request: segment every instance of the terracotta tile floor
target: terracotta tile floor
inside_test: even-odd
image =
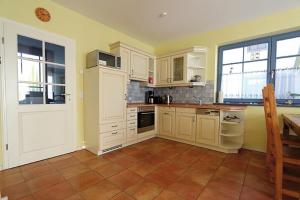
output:
[[[0,172],[0,188],[3,194],[8,196],[10,200],[103,200],[107,199],[122,200],[152,200],[233,200],[237,199],[244,200],[267,200],[272,199],[273,185],[268,182],[265,164],[265,154],[244,150],[237,154],[225,154],[168,140],[154,138],[98,157],[84,150],[4,171]]]

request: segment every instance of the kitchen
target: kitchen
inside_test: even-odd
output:
[[[207,47],[194,47],[157,57],[120,42],[109,45],[113,54],[95,50],[87,55],[87,69],[84,75],[84,89],[86,97],[85,105],[86,133],[87,149],[98,155],[149,139],[156,136],[228,153],[237,153],[243,145],[244,129],[244,111],[247,107],[240,105],[229,105],[221,104],[223,100],[219,98],[220,104],[213,104],[214,100],[214,84],[205,80],[205,71],[207,63]],[[125,72],[126,86],[121,72],[118,85],[116,78],[113,84],[109,72],[110,67],[112,72],[119,70]],[[96,127],[100,120],[100,140],[91,127]],[[90,112],[95,108],[99,108],[100,113]],[[92,103],[97,96],[99,103]],[[94,85],[98,82],[99,88]],[[124,103],[127,102],[127,111]],[[125,92],[124,96],[119,94]],[[98,95],[95,91],[100,91]],[[113,95],[112,91],[117,91]],[[97,145],[96,141],[101,141]],[[107,85],[111,86],[106,89]]]
[[[270,145],[273,130],[283,132],[283,136],[298,139],[299,91],[298,83],[300,79],[299,60],[299,22],[300,4],[291,0],[242,2],[235,0],[231,2],[199,1],[192,0],[188,2],[166,0],[161,2],[145,1],[102,1],[38,0],[1,0],[0,5],[0,86],[0,155],[0,197],[19,200],[65,199],[69,200],[124,199],[153,199],[157,200],[172,199],[178,200],[187,199],[280,199],[287,193],[297,200],[299,192],[291,192],[280,185],[283,179],[295,180],[293,176],[284,176],[285,168],[275,171],[283,174],[274,174],[274,168],[295,160],[284,155],[281,162],[274,152],[283,148]],[[289,141],[281,138],[286,147]],[[274,127],[267,120],[275,120]],[[275,89],[276,99],[271,98]]]

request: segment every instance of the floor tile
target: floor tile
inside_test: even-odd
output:
[[[253,199],[258,200],[273,200],[272,196],[268,195],[267,194],[253,189],[246,186],[247,187],[243,187],[242,192],[240,198],[240,200],[255,200]]]
[[[83,199],[80,194],[75,194],[77,195],[74,195],[66,199],[67,200],[83,200]]]
[[[139,162],[133,166],[128,169],[138,174],[143,177],[147,175],[151,172],[155,170],[155,169],[159,167],[160,166],[153,165],[149,163],[141,161],[142,162]]]
[[[112,200],[134,200],[134,198],[123,192],[121,193],[120,193],[113,197]]]
[[[219,178],[225,179],[227,180],[236,182],[242,184],[244,181],[245,173],[243,172],[233,170],[222,166],[218,168],[214,175],[213,179],[221,179]]]
[[[151,200],[159,195],[160,193],[163,189],[162,187],[154,183],[148,181],[145,181],[138,183],[128,188],[126,191],[128,193],[136,199],[139,200]]]
[[[67,179],[71,178],[72,177],[88,171],[90,170],[89,168],[82,164],[77,164],[79,165],[76,165],[62,169],[61,172],[63,176]]]
[[[154,155],[142,149],[136,152],[131,153],[130,156],[131,156],[141,161],[142,160],[144,160],[152,155]]]
[[[89,187],[98,183],[105,178],[102,177],[102,176],[97,173],[93,171],[89,171],[84,173],[83,173],[73,177],[68,180],[71,184],[75,190],[80,191],[87,189]]]
[[[106,180],[104,180],[102,181],[96,185],[87,189],[82,192],[82,196],[83,196],[85,200],[103,200],[110,199],[122,191],[116,186],[110,182]]]
[[[228,180],[223,178],[221,178],[219,179],[213,180],[208,183],[205,189],[207,189],[214,190],[218,197],[219,196],[227,196],[233,199],[238,199],[241,191],[242,189],[242,184],[237,182]]]
[[[193,200],[197,199],[204,187],[204,186],[197,183],[190,179],[181,179],[172,184],[168,187],[168,190],[175,192],[178,195],[184,199],[189,200]]]
[[[208,182],[213,176],[215,172],[215,170],[210,168],[200,168],[194,169],[196,168],[191,169],[190,167],[182,176],[181,179],[189,179],[197,183],[202,185],[206,185]]]
[[[155,199],[156,200],[182,200],[184,199],[180,197],[175,193],[171,191],[165,190],[159,194]]]
[[[28,180],[31,179],[42,176],[55,172],[55,170],[51,167],[48,165],[41,165],[43,166],[39,166],[32,168],[24,170],[22,168],[22,174],[24,178]]]
[[[52,187],[42,190],[39,191],[33,194],[35,198],[35,199],[42,200],[62,200],[67,198],[75,194],[75,191],[70,184],[66,182],[62,182]]]
[[[135,158],[131,156],[127,155],[125,156],[124,156],[120,158],[114,160],[113,162],[122,166],[125,168],[128,168],[133,166],[134,165],[138,163],[138,160]]]
[[[0,178],[3,177],[14,174],[19,173],[20,173],[20,167],[16,167],[14,168],[8,169],[0,171]]]
[[[82,162],[87,160],[96,158],[98,156],[86,150],[81,150],[83,151],[77,151],[73,153],[72,152],[72,156],[73,156],[77,159]]]
[[[7,187],[3,189],[2,188],[1,194],[4,196],[8,196],[9,198],[9,200],[14,200],[29,196],[31,194],[30,190],[26,184],[22,183],[18,183]]]
[[[58,170],[59,170],[69,167],[76,165],[80,163],[76,158],[72,157],[67,157],[64,159],[60,159],[60,161],[57,157],[54,161],[49,162],[51,166]]]
[[[44,161],[40,161],[24,165],[20,167],[22,171],[31,170],[38,167],[48,166],[48,161],[46,160],[42,160]]]
[[[94,169],[98,167],[103,166],[110,163],[110,161],[109,160],[102,157],[98,157],[98,158],[88,160],[82,163],[84,164],[91,169]]]
[[[17,199],[19,200],[35,200],[33,196],[32,195],[28,195],[28,196]]]
[[[109,178],[108,179],[109,181],[113,183],[117,186],[122,190],[124,190],[137,183],[143,180],[143,178],[137,174],[129,170],[126,170]]]
[[[121,150],[117,150],[110,152],[103,155],[103,158],[106,158],[112,161],[113,161],[122,157],[126,156],[127,154],[122,152]]]
[[[184,172],[188,169],[177,162],[172,161],[168,161],[166,162],[165,162],[160,165],[159,164],[158,170],[161,170],[166,172],[167,173],[172,173],[178,175],[178,176],[184,173]]]
[[[32,192],[36,192],[36,191],[44,189],[52,186],[64,181],[65,180],[64,177],[59,174],[55,172],[44,176],[35,178],[28,181],[26,183]]]
[[[274,185],[267,180],[255,175],[247,173],[245,180],[244,185],[262,192],[264,192],[268,194],[273,195],[274,193]]]
[[[200,193],[200,195],[197,200],[237,200],[240,198],[236,197],[228,196],[228,194],[224,194],[220,192],[214,188],[212,188],[208,187],[204,189],[203,192]]]
[[[24,182],[25,180],[23,176],[20,172],[19,172],[12,174],[8,175],[4,175],[0,177],[0,189],[3,188],[8,187],[8,186]]]
[[[120,165],[114,163],[110,163],[96,168],[94,170],[101,175],[106,178],[109,177],[110,177],[121,172],[125,170],[125,168]]]
[[[162,170],[157,169],[155,170],[146,176],[145,177],[146,179],[159,185],[163,187],[166,187],[170,185],[175,182],[178,178],[178,175],[171,173],[166,173],[166,172]]]
[[[58,156],[51,158],[50,157],[47,161],[50,163],[53,163],[59,161],[67,159],[72,157],[72,155],[70,154],[63,154],[65,155]]]
[[[222,166],[223,166],[236,171],[245,172],[247,168],[248,164],[248,161],[243,160],[235,159],[231,157],[229,158],[225,158],[223,161]]]

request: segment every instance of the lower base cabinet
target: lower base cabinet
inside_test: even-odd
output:
[[[159,130],[159,135],[170,137],[173,137],[175,129],[174,130],[175,124],[175,110],[170,111],[163,109],[159,109],[158,113],[159,121],[159,127],[158,132]]]
[[[176,112],[176,123],[175,138],[185,140],[191,142],[195,142],[196,126],[196,115],[197,114]]]
[[[214,145],[218,145],[219,141],[218,139],[219,137],[219,116],[198,115],[197,115],[197,119],[196,138],[196,143],[201,144]]]

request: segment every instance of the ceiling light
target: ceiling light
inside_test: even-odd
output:
[[[159,14],[160,19],[161,18],[167,16],[168,13],[167,12],[163,12]]]

